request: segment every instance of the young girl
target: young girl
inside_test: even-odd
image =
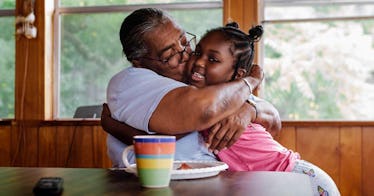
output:
[[[254,55],[254,43],[261,38],[263,31],[262,26],[257,26],[249,30],[248,35],[241,31],[236,23],[231,23],[224,27],[216,28],[209,31],[203,36],[190,59],[189,66],[192,67],[190,75],[190,84],[199,87],[203,87],[207,85],[211,85],[241,78],[249,74],[251,69]],[[330,176],[318,167],[306,161],[300,159],[300,155],[284,147],[272,138],[272,137],[260,124],[251,124],[235,143],[230,147],[220,151],[217,155],[219,159],[229,165],[229,170],[236,171],[280,171],[300,173],[308,175],[312,183],[314,195],[340,195],[339,191]]]

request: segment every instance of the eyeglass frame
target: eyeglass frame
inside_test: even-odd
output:
[[[162,63],[163,64],[169,64],[169,61],[178,54],[180,54],[181,59],[182,57],[184,52],[187,52],[187,48],[192,46],[191,45],[190,43],[193,41],[196,48],[196,35],[188,32],[186,32],[184,33],[193,37],[191,39],[187,41],[186,45],[184,46],[182,51],[176,51],[176,52],[172,54],[168,57],[164,59],[156,59],[148,57],[140,57],[142,58],[150,60],[158,61]],[[191,49],[191,53],[187,53],[190,55],[193,51],[191,47]]]

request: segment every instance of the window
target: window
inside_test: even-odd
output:
[[[15,29],[15,16],[15,0],[4,0],[0,2],[0,47],[0,109],[0,118],[14,118],[14,109],[15,87],[15,35],[14,37]]]
[[[266,80],[264,92],[265,98],[274,104],[280,112],[281,118],[287,120],[374,120],[374,1],[357,1],[337,0],[322,1],[318,0],[303,1],[279,0],[265,0],[264,9],[264,26],[265,30],[264,43],[264,68],[266,76]]]
[[[198,35],[202,35],[207,29],[222,25],[222,1],[197,1],[197,0],[186,2],[182,0],[163,0],[165,1],[146,0],[128,1],[132,3],[124,3],[120,0],[114,0],[110,1],[102,0],[90,1],[60,0],[60,6],[56,9],[57,19],[56,26],[59,39],[56,43],[58,51],[55,59],[59,69],[57,92],[56,102],[59,108],[56,114],[57,118],[71,118],[76,108],[83,105],[93,105],[102,104],[106,99],[106,88],[110,78],[117,72],[130,65],[126,60],[122,53],[118,35],[119,29],[124,17],[136,9],[143,7],[155,7],[167,10],[187,31],[192,32]]]

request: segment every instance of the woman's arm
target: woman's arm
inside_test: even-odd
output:
[[[136,129],[126,124],[116,120],[111,117],[111,113],[106,103],[103,104],[103,109],[101,115],[101,125],[105,132],[109,133],[110,134],[122,142],[127,145],[132,145],[133,143],[133,136],[138,135],[143,135],[147,134],[146,132]],[[179,139],[187,134],[180,134],[175,136],[177,137],[175,138]]]
[[[256,103],[257,117],[254,122],[259,124],[263,126],[273,137],[277,136],[280,133],[281,129],[281,120],[277,109],[270,103],[265,100],[256,97],[255,100]]]

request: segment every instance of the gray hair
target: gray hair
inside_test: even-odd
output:
[[[146,44],[145,34],[146,35],[160,25],[165,24],[170,21],[173,21],[171,17],[167,13],[162,10],[154,8],[143,8],[137,10],[133,12],[123,20],[119,34],[123,52],[126,56],[128,61],[131,61],[143,57],[149,53],[148,48]]]

